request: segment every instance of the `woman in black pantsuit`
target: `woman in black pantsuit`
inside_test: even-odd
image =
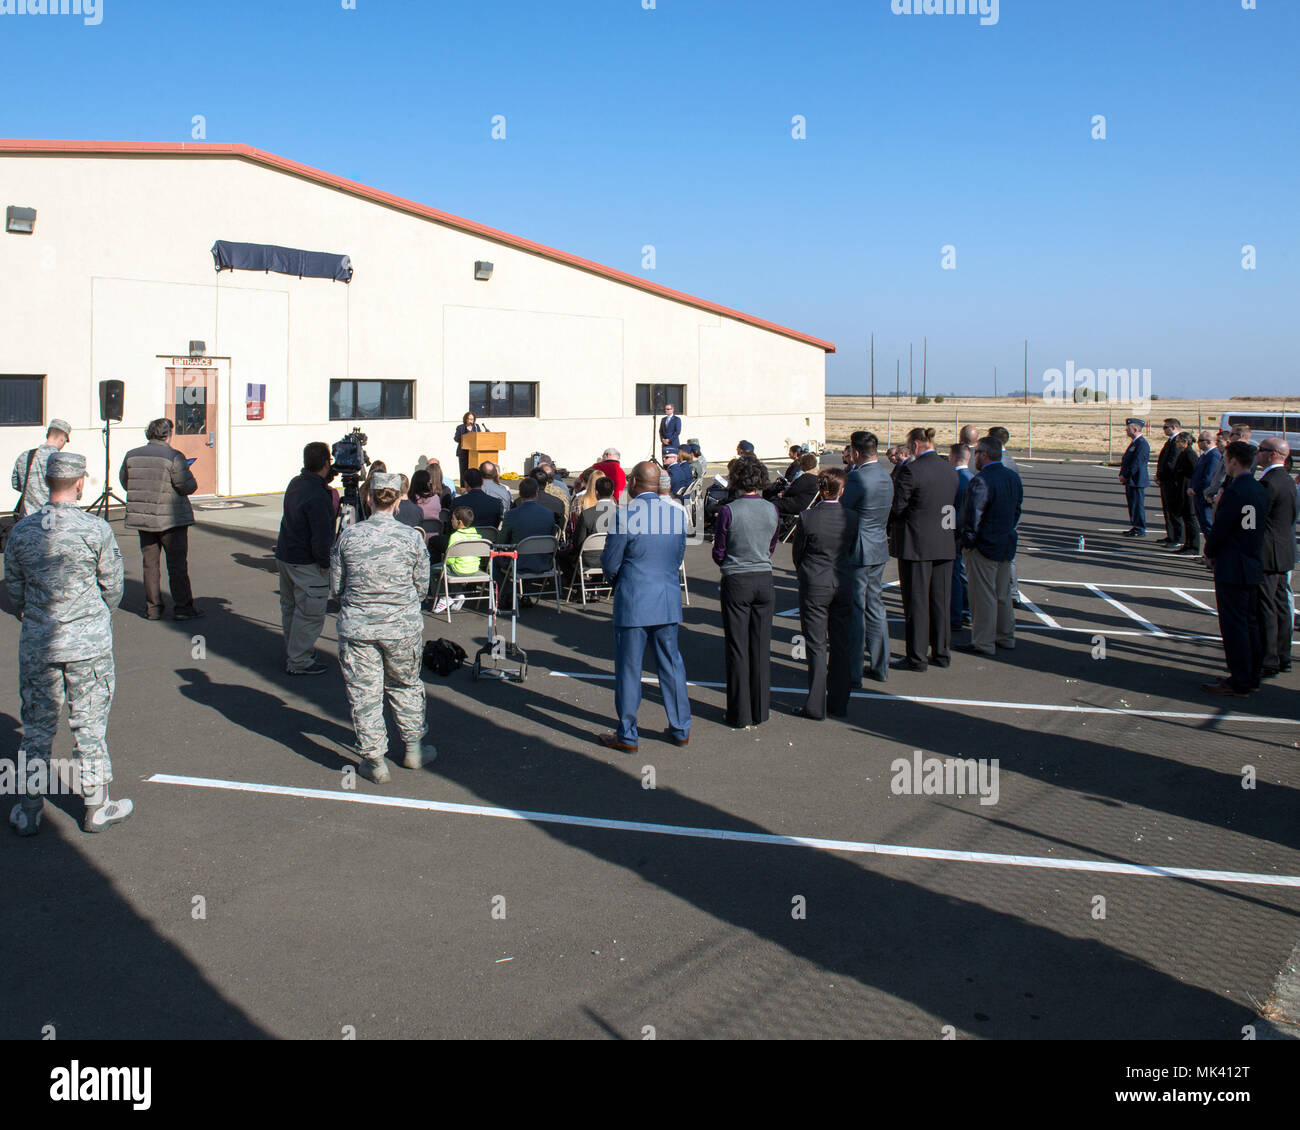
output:
[[[852,533],[845,513],[839,503],[845,485],[845,474],[840,468],[829,468],[818,474],[818,501],[800,516],[793,543],[793,560],[797,569],[800,619],[808,672],[808,696],[804,706],[796,709],[795,714],[814,720],[824,720],[826,713],[828,643],[828,618],[837,587],[836,560],[851,550]]]
[[[753,455],[743,455],[731,463],[729,484],[737,496],[716,511],[713,556],[722,571],[721,601],[725,643],[727,697],[726,722],[733,729],[753,729],[769,717],[771,637],[775,602],[771,557],[777,543],[780,515],[773,503],[761,497],[768,480],[767,470]]]
[[[475,414],[467,411],[464,416],[461,425],[456,428],[455,435],[459,465],[459,481],[463,486],[468,468],[468,451],[462,446],[464,434],[471,432],[480,432],[485,430],[483,425],[478,424]]]

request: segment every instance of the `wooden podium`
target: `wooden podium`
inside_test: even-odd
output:
[[[462,445],[468,454],[468,466],[476,468],[487,460],[500,466],[500,452],[506,448],[506,432],[466,432],[462,438]]]

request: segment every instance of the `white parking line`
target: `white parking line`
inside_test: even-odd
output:
[[[903,702],[927,705],[940,705],[1015,711],[1076,713],[1177,719],[1182,720],[1269,724],[1300,726],[1300,718],[1284,718],[1233,713],[1183,712],[1128,708],[1118,708],[1073,704],[1033,703],[898,695],[859,691],[851,693],[853,698],[896,703]],[[615,679],[613,674],[551,671],[550,676],[577,680],[606,682]],[[705,689],[725,689],[725,683],[688,680],[687,686]],[[772,693],[805,695],[807,687],[774,687],[769,688]],[[642,675],[641,682],[646,685],[658,685],[659,680],[654,676]]]
[[[1129,863],[964,851],[699,827],[648,823],[400,797],[159,774],[146,778],[151,783],[409,809],[599,829],[762,845],[811,848],[815,850],[982,864],[1191,880],[1262,886],[1300,887],[1300,876],[1276,875],[1191,868],[1171,868]]]
[[[1170,591],[1197,607],[1212,614],[1216,613],[1216,609],[1210,606],[1190,595],[1188,590],[1181,588],[1172,588]],[[1209,591],[1207,590],[1197,590],[1200,591]]]
[[[1094,584],[1087,584],[1086,587],[1095,594],[1142,626],[1150,635],[1167,638],[1169,634],[1135,613],[1117,600],[1107,594]]]
[[[1113,580],[1105,580],[1106,588],[1127,591],[1168,591],[1175,586],[1163,585],[1131,584]],[[1048,587],[1092,587],[1092,583],[1080,581],[1021,579],[1020,583],[1038,585]],[[1212,593],[1214,588],[1200,588],[1181,585],[1178,588],[1185,592],[1197,592]]]
[[[1036,603],[1031,600],[1025,595],[1024,588],[1024,582],[1020,582],[1020,602],[1037,616],[1046,626],[1055,630],[1059,630],[1060,626],[1057,621],[1043,612]]]

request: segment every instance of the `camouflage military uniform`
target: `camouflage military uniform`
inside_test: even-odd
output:
[[[21,498],[21,504],[25,506],[25,514],[30,515],[45,505],[49,498],[49,490],[46,481],[46,470],[49,456],[60,450],[53,445],[45,442],[36,448],[29,475],[27,465],[30,449],[21,453],[16,460],[11,478],[13,490],[24,492],[24,481],[26,481],[26,489]]]
[[[338,620],[339,656],[356,733],[357,753],[371,761],[384,758],[389,743],[382,707],[386,694],[404,741],[418,743],[425,733],[426,699],[421,674],[423,627],[421,600],[428,589],[430,565],[424,538],[418,530],[398,522],[391,514],[377,513],[365,521],[348,527],[335,543],[331,556],[331,594],[341,599]]]
[[[23,742],[29,764],[37,759],[48,761],[62,706],[67,703],[76,752],[80,759],[82,795],[90,799],[113,779],[106,743],[106,729],[115,686],[110,613],[121,601],[124,583],[122,557],[116,540],[107,522],[82,510],[75,502],[47,503],[13,528],[4,556],[4,574],[10,600],[23,619],[19,645],[19,673]]]

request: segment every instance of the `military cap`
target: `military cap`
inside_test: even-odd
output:
[[[71,433],[71,428],[68,422],[59,418],[50,419],[49,425],[47,430],[56,430],[62,432],[70,437]]]
[[[1126,419],[1125,423],[1128,425],[1133,425],[1145,428],[1146,425],[1144,420],[1135,417],[1131,417]]]
[[[394,473],[380,472],[372,475],[370,479],[370,490],[392,489],[401,492],[402,488],[402,479],[400,474]]]
[[[65,451],[51,453],[46,464],[46,474],[47,478],[66,479],[74,479],[79,478],[86,474],[86,461],[84,455]]]
[[[738,446],[740,451],[746,453],[753,453],[755,449],[754,445],[747,441],[742,441]]]

